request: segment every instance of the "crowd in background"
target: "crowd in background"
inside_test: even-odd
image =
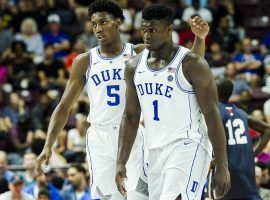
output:
[[[86,120],[89,110],[89,101],[84,92],[71,111],[69,119],[64,129],[60,134],[54,147],[51,162],[54,168],[47,177],[37,175],[35,171],[35,159],[42,149],[45,141],[47,128],[50,117],[60,98],[69,76],[69,71],[76,56],[98,45],[87,14],[87,7],[93,1],[77,0],[0,0],[0,151],[0,194],[18,184],[29,194],[38,198],[39,193],[44,196],[51,196],[51,199],[59,199],[64,196],[64,199],[73,199],[69,195],[79,188],[83,188],[80,198],[89,195],[88,185],[90,179],[84,165],[71,163],[86,163],[85,152],[86,132],[89,125]],[[120,28],[122,42],[142,43],[140,32],[142,10],[145,6],[155,3],[164,3],[173,9],[175,15],[173,37],[174,42],[189,48],[192,47],[194,37],[187,23],[188,18],[193,16],[198,15],[207,21],[211,27],[210,32],[206,40],[206,53],[205,57],[209,64],[215,78],[227,77],[234,81],[234,89],[230,101],[236,104],[255,117],[270,123],[270,32],[265,31],[262,36],[254,38],[250,37],[245,21],[248,17],[241,12],[241,5],[232,0],[116,0],[123,9],[125,20]],[[270,197],[270,180],[269,176],[270,156],[270,145],[268,145],[258,157],[256,172],[257,183],[261,193]],[[252,135],[255,141],[258,134],[251,130]],[[269,20],[269,16],[263,16],[265,21]],[[39,188],[37,193],[34,188]]]

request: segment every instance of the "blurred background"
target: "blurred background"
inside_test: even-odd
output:
[[[69,75],[69,71],[75,56],[97,46],[97,41],[92,31],[88,16],[88,5],[93,1],[81,0],[0,0],[0,193],[17,188],[26,191],[37,199],[42,197],[50,199],[70,199],[77,187],[85,188],[85,192],[76,199],[90,199],[88,184],[91,180],[85,163],[85,137],[88,126],[86,120],[89,110],[89,100],[84,92],[73,108],[67,124],[54,145],[51,163],[52,169],[47,177],[39,176],[35,173],[36,158],[43,148],[49,119],[61,96]],[[270,0],[139,0],[118,0],[117,2],[123,9],[125,20],[120,28],[122,41],[137,44],[142,42],[140,31],[141,17],[143,8],[153,3],[162,3],[172,8],[175,16],[173,38],[175,43],[191,48],[193,43],[194,36],[188,26],[187,21],[188,17],[199,16],[206,20],[211,27],[210,32],[206,40],[206,57],[215,78],[228,77],[234,82],[234,89],[230,101],[236,104],[255,117],[270,123]],[[256,159],[257,163],[256,172],[258,186],[262,195],[268,194],[270,199],[269,167],[270,163],[270,143]],[[254,143],[259,134],[254,131],[250,130]],[[33,188],[39,188],[38,193]]]

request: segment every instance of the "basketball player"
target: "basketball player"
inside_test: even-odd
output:
[[[87,120],[92,124],[87,133],[87,150],[92,181],[91,192],[93,199],[99,198],[101,199],[120,200],[124,198],[118,191],[114,181],[116,164],[119,127],[124,110],[126,85],[124,79],[124,74],[125,62],[131,57],[143,49],[144,45],[135,46],[131,44],[121,42],[119,32],[119,27],[124,19],[121,8],[116,4],[110,1],[102,0],[98,0],[91,4],[89,8],[89,14],[92,24],[94,33],[98,40],[99,46],[90,50],[86,53],[80,54],[75,60],[72,67],[70,77],[62,98],[52,116],[49,124],[48,133],[45,146],[38,160],[39,171],[43,160],[45,160],[47,164],[51,155],[51,148],[58,134],[63,128],[68,118],[69,113],[72,106],[77,100],[85,85],[90,101],[90,113]],[[130,191],[135,190],[140,171],[141,163],[141,148],[140,137],[133,150],[133,155],[130,156],[129,162],[132,168],[128,170],[128,174],[127,189]],[[207,24],[198,17],[192,21],[192,29],[194,33],[200,37],[195,40],[196,45],[193,51],[199,53],[204,53],[204,39],[208,32],[209,28]],[[128,194],[128,200],[133,195]],[[139,196],[132,199],[139,200]],[[139,133],[143,130],[139,128]]]
[[[126,105],[120,128],[116,176],[116,182],[120,193],[125,194],[124,180],[126,176],[125,165],[128,159],[132,145],[136,137],[141,112],[142,110],[145,126],[146,145],[149,149],[148,172],[149,199],[153,200],[200,199],[205,182],[212,153],[212,143],[217,163],[213,186],[219,198],[224,196],[230,187],[230,179],[226,154],[226,144],[225,135],[218,109],[218,101],[215,83],[207,63],[203,58],[192,53],[188,49],[172,44],[172,28],[173,14],[171,9],[165,6],[157,4],[144,8],[142,16],[142,36],[147,49],[127,62],[125,72],[125,80],[127,85],[126,98]]]
[[[227,150],[228,162],[231,179],[231,188],[222,200],[233,200],[237,199],[246,200],[260,200],[256,185],[255,178],[255,170],[254,155],[252,143],[249,131],[249,126],[257,132],[261,133],[259,145],[258,143],[254,150],[257,155],[265,146],[268,142],[270,137],[270,126],[264,122],[256,119],[248,115],[242,110],[233,104],[229,103],[229,99],[232,93],[233,87],[233,83],[228,79],[222,79],[217,81],[218,95],[220,103],[219,108],[225,131],[227,140]]]

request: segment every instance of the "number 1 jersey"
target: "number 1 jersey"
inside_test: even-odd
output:
[[[88,69],[86,73],[86,81],[85,88],[88,94],[90,101],[90,112],[88,118],[88,120],[91,124],[103,126],[115,124],[120,124],[124,110],[125,104],[125,97],[126,85],[124,77],[125,62],[135,55],[134,49],[134,45],[129,43],[124,43],[122,51],[116,56],[112,58],[103,57],[99,51],[99,47],[96,47],[89,50],[89,65]]]
[[[145,132],[146,144],[149,149],[158,148],[180,139],[189,138],[202,144],[211,155],[212,149],[207,133],[207,129],[204,117],[200,110],[192,85],[186,80],[182,71],[182,62],[189,50],[179,45],[177,52],[172,60],[164,69],[157,71],[152,70],[148,65],[147,61],[150,54],[149,50],[145,49],[142,53],[137,67],[135,72],[134,81],[142,111],[145,124]]]

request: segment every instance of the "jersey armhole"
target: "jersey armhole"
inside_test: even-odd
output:
[[[136,77],[136,73],[141,62],[142,58],[144,54],[142,53],[140,56],[140,57],[136,66],[135,72],[134,73],[133,79],[134,81]]]
[[[87,69],[85,77],[85,84],[87,84],[90,74],[91,67],[92,63],[92,58],[91,51],[90,49],[88,53],[89,59],[88,68]]]

